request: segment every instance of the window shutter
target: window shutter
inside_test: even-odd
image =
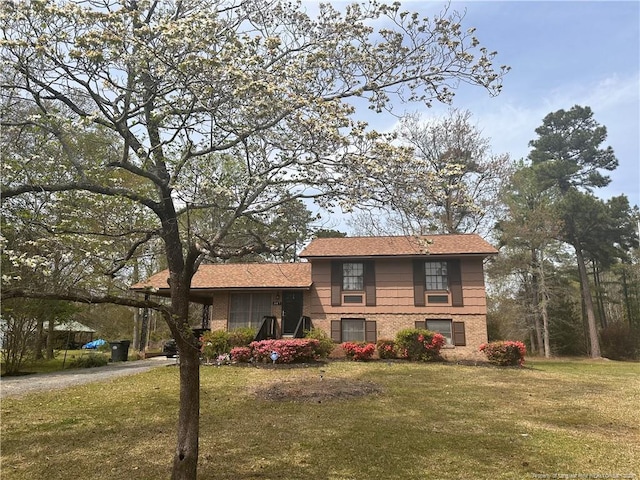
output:
[[[452,326],[453,334],[452,332],[453,340],[453,344],[456,346],[466,346],[465,330],[465,326],[464,322],[452,322]]]
[[[449,260],[448,265],[449,288],[451,292],[452,306],[455,307],[463,307],[463,293],[461,275],[460,260]]]
[[[363,266],[364,268],[364,283],[366,298],[366,306],[376,306],[376,294],[375,271],[375,262],[370,261],[368,262],[364,262]]]
[[[426,329],[426,321],[415,321],[415,329]]]
[[[424,260],[413,260],[413,273],[414,295],[414,306],[425,306],[425,275]]]
[[[365,341],[371,343],[376,343],[377,339],[376,330],[376,321],[365,321]]]
[[[342,278],[343,273],[342,270],[342,262],[332,262],[331,267],[331,306],[341,306]]]
[[[339,320],[332,320],[331,323],[331,340],[337,343],[341,343],[341,321]]]

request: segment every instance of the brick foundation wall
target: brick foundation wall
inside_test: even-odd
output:
[[[448,346],[442,350],[442,356],[448,360],[464,359],[469,360],[484,360],[484,356],[478,351],[479,346],[487,341],[486,317],[482,315],[448,315],[445,319],[450,319],[455,322],[464,322],[466,346]],[[367,321],[376,321],[377,339],[395,339],[396,333],[400,330],[408,328],[415,328],[415,321],[423,321],[427,318],[423,315],[407,314],[375,314],[366,316]],[[322,318],[312,317],[313,326],[324,330],[328,335],[331,331],[331,321],[350,317],[346,315],[328,315]],[[352,318],[363,318],[355,315]]]

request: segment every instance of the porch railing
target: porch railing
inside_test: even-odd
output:
[[[307,331],[311,330],[312,326],[311,318],[307,316],[301,316],[294,332],[294,338],[303,338],[306,330]]]
[[[263,316],[262,321],[260,327],[257,332],[254,340],[259,341],[269,339],[273,339],[277,338],[277,321],[275,316]]]

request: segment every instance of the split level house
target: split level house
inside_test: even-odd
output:
[[[203,324],[204,328],[231,330],[241,327],[254,327],[258,332],[258,338],[300,337],[304,330],[314,327],[322,329],[336,342],[355,341],[375,342],[381,339],[394,339],[399,330],[418,327],[441,333],[446,339],[447,345],[443,352],[449,358],[476,356],[479,345],[487,341],[486,302],[483,268],[484,259],[499,252],[476,234],[457,235],[321,238],[313,240],[300,254],[301,263],[240,263],[201,265],[193,279],[191,291],[191,301],[204,305]],[[131,287],[138,292],[151,291],[158,295],[168,295],[167,270]]]

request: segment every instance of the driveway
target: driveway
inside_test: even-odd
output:
[[[162,356],[143,360],[111,363],[103,367],[64,370],[60,372],[26,375],[14,377],[3,377],[0,381],[0,398],[18,397],[26,394],[65,388],[86,383],[104,381],[113,378],[141,373],[156,368],[176,364],[176,359],[167,359]]]

